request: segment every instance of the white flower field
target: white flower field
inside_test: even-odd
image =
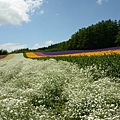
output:
[[[119,82],[111,81],[113,78],[105,77],[101,77],[97,79],[99,80],[94,80],[91,74],[91,66],[86,67],[86,69],[80,68],[75,64],[65,61],[61,61],[63,60],[58,61],[54,59],[45,60],[34,60],[23,57],[23,54],[15,54],[12,59],[4,61],[0,61],[0,120],[120,120],[120,84]],[[119,78],[114,78],[118,80],[119,81]]]

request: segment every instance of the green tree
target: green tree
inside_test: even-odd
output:
[[[119,28],[118,35],[117,33],[115,44],[116,42],[117,46],[120,46],[120,25]]]
[[[103,19],[102,21],[97,23],[97,24],[89,26],[86,28],[79,29],[79,30],[72,35],[70,39],[64,42],[59,43],[49,46],[46,48],[44,49],[47,51],[52,51],[69,50],[74,50],[91,49],[98,49],[102,48],[113,47],[120,45],[120,19],[117,23],[117,20],[113,21],[109,19],[109,20],[104,21]],[[119,26],[119,31],[118,29]]]
[[[8,51],[6,50],[1,49],[0,51],[0,55],[4,55],[8,54]]]

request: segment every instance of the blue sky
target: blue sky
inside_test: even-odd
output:
[[[0,0],[0,49],[5,49],[9,51],[22,48],[28,48],[33,49],[46,46],[64,41],[69,40],[72,34],[73,34],[81,28],[90,26],[90,25],[98,23],[99,21],[111,19],[112,20],[120,20],[120,0]]]

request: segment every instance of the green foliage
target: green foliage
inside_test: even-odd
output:
[[[116,41],[115,41],[120,47],[120,26],[119,24],[119,28],[118,35],[116,37]]]
[[[63,95],[64,87],[65,82],[59,79],[54,80],[56,79],[52,80],[51,80],[44,83],[41,89],[42,89],[42,93],[41,95],[37,95],[33,96],[33,99],[31,101],[34,107],[35,105],[35,107],[38,106],[42,105],[44,106],[48,109],[52,110],[54,113],[55,114],[61,114],[63,109],[64,109],[65,105],[65,104],[68,100],[67,99],[68,96],[64,94]]]
[[[115,21],[113,21],[109,19],[109,20],[104,21],[103,19],[102,21],[97,23],[97,24],[89,26],[86,28],[82,28],[80,29],[72,35],[71,34],[71,38],[69,40],[55,44],[52,45],[45,48],[40,48],[37,50],[48,51],[55,51],[72,50],[81,50],[92,49],[96,49],[112,47],[119,46],[120,44],[120,37],[119,33],[120,34],[118,29],[120,25],[119,24],[119,20],[118,23],[115,19]],[[117,39],[116,37],[117,35]]]
[[[11,52],[9,53],[22,53],[30,51],[32,51],[27,48],[21,48],[23,49],[18,49]]]
[[[58,60],[57,61],[61,60],[70,62],[78,65],[80,69],[82,69],[80,68],[86,69],[86,68],[91,66],[91,75],[93,76],[94,80],[95,80],[102,77],[120,78],[120,55],[118,54],[110,54],[112,55],[96,56],[90,56],[92,57],[86,56],[71,56],[67,57],[69,56],[65,57],[67,56],[62,57],[64,56],[58,57],[54,57],[54,59]],[[48,57],[44,58],[40,58],[40,60],[43,59],[45,60],[51,58],[53,57]]]
[[[0,55],[6,55],[8,53],[7,50],[5,50],[1,49],[0,51]]]

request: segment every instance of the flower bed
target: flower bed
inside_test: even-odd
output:
[[[0,59],[0,61],[7,60],[11,59],[14,55],[15,54],[10,54],[8,55],[1,56],[3,57]]]
[[[37,55],[33,52],[27,52],[26,55],[28,58],[41,58],[43,56],[39,56]]]
[[[107,55],[117,53],[115,54],[120,54],[120,47],[115,47],[111,48],[107,48],[94,50],[78,50],[64,51],[50,52],[27,52],[26,55],[28,58],[37,58],[46,57],[50,57],[65,56],[89,56],[98,55],[102,55],[106,54]]]

